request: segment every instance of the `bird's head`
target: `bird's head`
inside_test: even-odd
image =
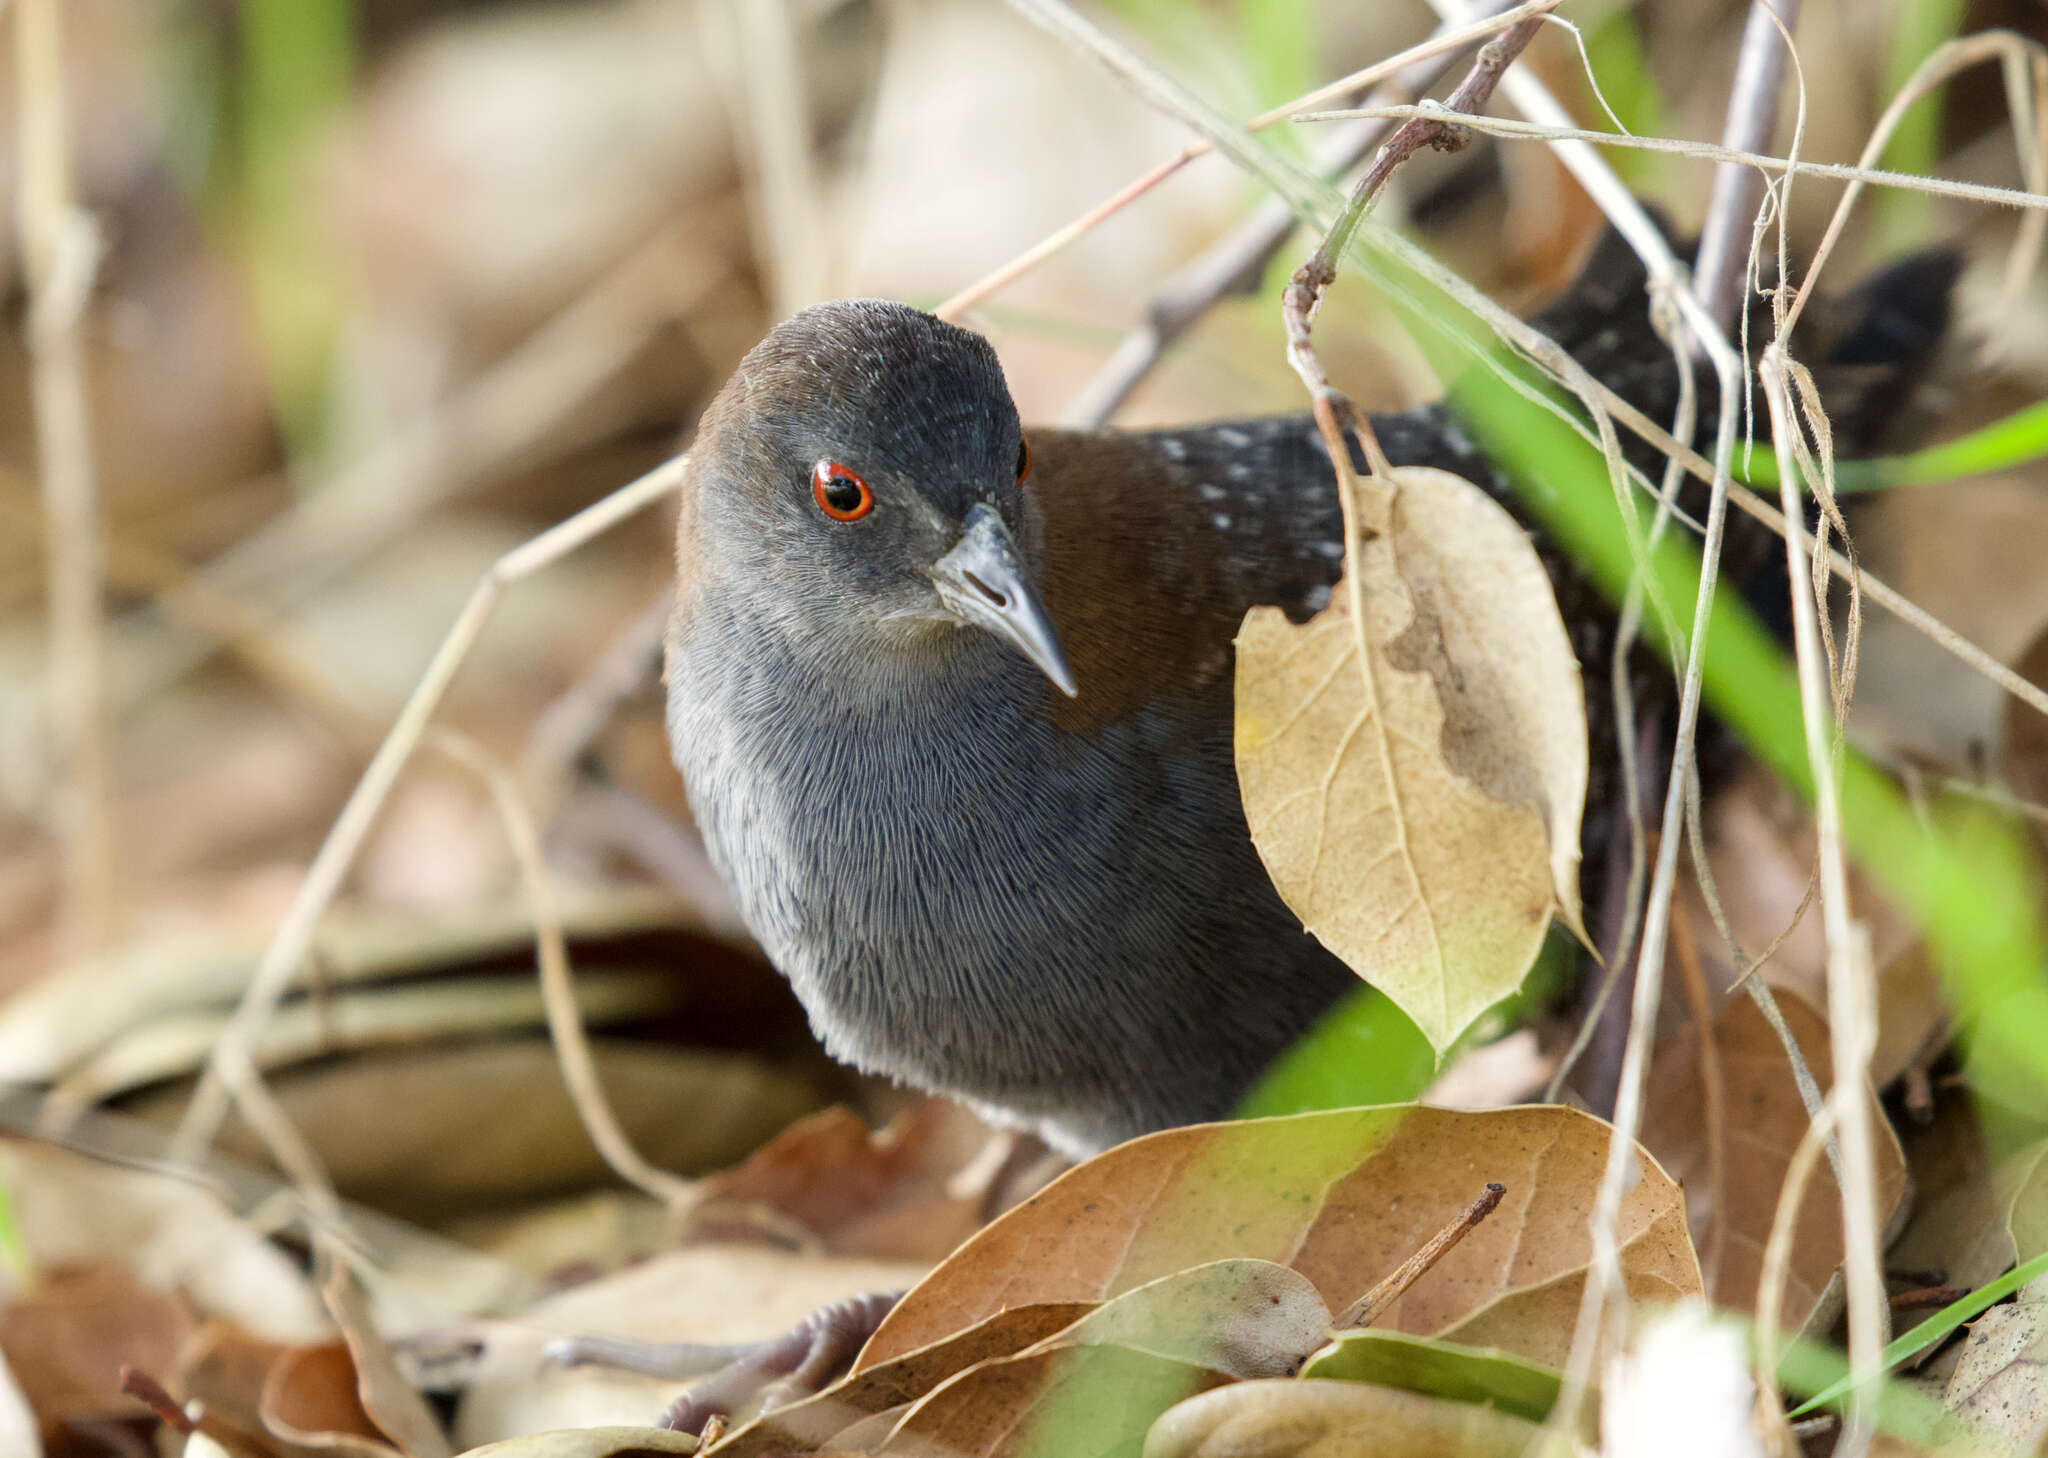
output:
[[[683,574],[718,572],[721,589],[754,592],[793,632],[848,635],[871,644],[918,642],[963,628],[990,633],[1025,656],[1070,696],[1077,692],[1072,669],[1040,592],[1041,531],[1029,490],[1031,454],[998,362],[986,339],[901,303],[861,298],[807,308],[779,326],[747,355],[705,415],[688,470],[681,544]]]

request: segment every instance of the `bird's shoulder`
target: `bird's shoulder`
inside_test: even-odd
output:
[[[1115,720],[1149,705],[1227,693],[1233,637],[1250,607],[1272,604],[1301,619],[1324,607],[1343,563],[1341,523],[1330,466],[1308,415],[1248,419],[1152,431],[1032,431],[1033,495],[1044,519],[1044,591],[1082,685],[1081,697],[1059,713],[1077,729]]]

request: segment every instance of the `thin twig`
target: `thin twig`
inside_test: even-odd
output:
[[[1820,858],[1821,904],[1827,944],[1827,996],[1833,1063],[1832,1103],[1841,1151],[1845,1278],[1847,1282],[1851,1371],[1858,1379],[1851,1394],[1838,1454],[1859,1455],[1872,1441],[1872,1384],[1878,1375],[1887,1317],[1882,1288],[1881,1243],[1876,1194],[1875,1139],[1865,1088],[1875,1037],[1874,992],[1870,984],[1867,929],[1850,920],[1835,726],[1813,594],[1803,588],[1811,569],[1799,533],[1785,538],[1794,622],[1794,646],[1809,769],[1813,779]],[[1766,348],[1760,369],[1781,475],[1781,507],[1790,519],[1799,512],[1799,475],[1791,442],[1797,429],[1789,399],[1788,362],[1781,339]]]
[[[1214,303],[1227,294],[1249,292],[1266,265],[1298,224],[1283,202],[1263,203],[1253,216],[1170,279],[1147,305],[1146,324],[1125,337],[1104,367],[1069,407],[1069,424],[1098,425],[1108,418],[1168,345]],[[1510,19],[1503,13],[1466,25],[1444,24],[1420,44],[1265,112],[1245,125],[1248,131],[1258,131],[1332,98],[1392,78],[1371,100],[1383,104],[1394,97],[1412,99],[1424,93],[1449,67],[1456,54]],[[1010,285],[1213,147],[1201,139],[1157,165],[1039,243],[940,304],[933,312],[951,321]],[[1326,173],[1345,172],[1375,144],[1388,127],[1376,124],[1349,128],[1331,140],[1316,161]],[[1494,7],[1504,12],[1510,8],[1497,0]],[[1528,0],[1523,9],[1548,0]]]
[[[1377,153],[1353,187],[1348,204],[1308,262],[1296,271],[1289,293],[1295,297],[1291,306],[1284,305],[1290,320],[1290,355],[1308,350],[1308,329],[1324,292],[1336,276],[1338,259],[1347,251],[1366,210],[1391,174],[1425,145],[1450,152],[1464,147],[1466,138],[1456,118],[1481,112],[1512,63],[1531,41],[1557,0],[1550,1],[1507,27],[1482,47],[1470,70],[1440,109],[1433,107],[1403,123]]]
[[[1476,1228],[1499,1206],[1505,1194],[1505,1185],[1490,1181],[1479,1196],[1463,1211],[1392,1272],[1335,1317],[1332,1329],[1345,1330],[1367,1327]]]
[[[1790,33],[1796,27],[1802,0],[1754,0],[1744,30],[1721,144],[1730,151],[1759,152],[1766,150],[1778,118]],[[1724,332],[1736,318],[1740,279],[1750,249],[1737,243],[1750,233],[1763,191],[1763,180],[1748,167],[1725,163],[1717,169],[1695,263],[1694,294]]]
[[[1793,1240],[1812,1173],[1820,1152],[1834,1136],[1835,1104],[1826,1105],[1820,1118],[1810,1120],[1786,1167],[1762,1259],[1755,1301],[1755,1375],[1760,1393],[1768,1395],[1777,1392],[1777,1356],[1781,1333],[1783,1294],[1790,1266]],[[1781,1427],[1784,1419],[1777,1404],[1767,1400],[1759,1405],[1760,1411],[1773,1416]]]
[[[1684,275],[1662,234],[1592,146],[1566,140],[1551,147],[1644,261],[1651,281],[1653,308],[1675,310],[1716,369],[1719,409],[1699,585],[1694,605],[1657,852],[1645,915],[1630,1022],[1607,1159],[1591,1224],[1592,1262],[1566,1369],[1566,1395],[1552,1415],[1556,1425],[1574,1421],[1588,1387],[1605,1314],[1622,1292],[1617,1226],[1622,1201],[1637,1164],[1635,1140],[1661,996],[1667,934],[1683,827],[1684,791],[1694,760],[1696,727],[1703,689],[1707,627],[1711,618],[1730,483],[1729,478],[1742,367],[1724,334],[1680,281]],[[1547,125],[1569,125],[1569,116],[1539,79],[1519,67],[1504,77],[1505,95],[1529,119]],[[1630,499],[1619,503],[1638,577],[1646,580],[1647,553]],[[1599,412],[1602,447],[1618,492],[1623,488],[1611,423]],[[1564,352],[1547,343],[1537,356],[1556,367]],[[1575,385],[1586,373],[1572,361],[1567,380]]]
[[[1761,172],[1884,187],[1963,201],[2017,209],[2029,214],[2048,213],[2048,193],[1990,184],[1904,173],[1865,165],[1830,163],[1758,152],[1736,151],[1704,142],[1614,132],[1571,125],[1542,125],[1489,115],[1465,124],[1474,132],[1506,140],[1571,141],[1752,168]],[[1358,120],[1398,120],[1435,114],[1427,103],[1393,103],[1299,113],[1289,119],[1301,125]]]
[[[124,1363],[119,1369],[119,1384],[121,1392],[144,1403],[171,1431],[188,1436],[197,1431],[198,1425],[158,1381],[147,1372]]]
[[[194,1160],[213,1142],[231,1095],[249,1112],[275,1113],[248,1052],[256,1035],[303,965],[318,920],[339,888],[398,777],[503,589],[672,493],[680,483],[688,457],[678,457],[502,556],[478,584],[326,837],[248,985],[227,1031],[223,1035],[182,1121],[174,1149],[186,1161]],[[269,1145],[291,1142],[273,1117],[257,1128]]]
[[[538,828],[513,776],[473,739],[443,727],[429,731],[439,748],[482,777],[498,811],[520,875],[526,904],[534,922],[539,976],[549,1030],[566,1088],[582,1123],[607,1165],[624,1180],[671,1207],[686,1199],[694,1190],[690,1182],[649,1163],[634,1147],[619,1122],[604,1089],[578,1003],[559,908],[543,856]]]
[[[15,31],[15,77],[20,99],[18,227],[30,296],[27,328],[38,468],[46,518],[49,732],[53,752],[52,817],[63,855],[62,939],[74,951],[85,952],[108,944],[116,933],[115,851],[110,758],[106,741],[100,514],[80,331],[101,249],[92,219],[76,205],[64,90],[60,0],[19,0]]]
[[[1346,518],[1347,555],[1358,539],[1351,520],[1349,451],[1340,427],[1347,425],[1363,445],[1371,475],[1391,484],[1390,469],[1368,423],[1357,414],[1350,401],[1330,384],[1312,345],[1313,320],[1362,219],[1392,172],[1425,146],[1454,151],[1465,143],[1455,117],[1482,109],[1513,62],[1533,38],[1557,0],[1544,0],[1483,45],[1470,69],[1439,113],[1410,118],[1379,150],[1354,185],[1345,206],[1311,257],[1295,271],[1281,299],[1288,360],[1307,388],[1338,479]],[[1354,623],[1364,623],[1362,603],[1354,602]],[[1355,594],[1358,573],[1351,571]]]
[[[585,673],[543,709],[533,722],[521,759],[521,772],[530,787],[551,787],[572,775],[576,763],[618,712],[620,705],[652,682],[674,602],[674,586],[666,583],[600,653]]]
[[[1727,1133],[1726,1087],[1722,1068],[1715,1020],[1689,917],[1681,909],[1673,918],[1671,944],[1698,1039],[1702,1115],[1705,1125],[1709,1206],[1713,1216],[1712,1232],[1702,1262],[1705,1285],[1709,1294],[1716,1290],[1726,1250],[1729,1219],[1726,1159]]]

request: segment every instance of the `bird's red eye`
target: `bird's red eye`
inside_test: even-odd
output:
[[[872,492],[865,481],[855,472],[836,462],[825,460],[817,463],[813,473],[813,496],[821,511],[835,521],[852,522],[868,514],[874,504]]]
[[[1017,481],[1022,482],[1029,473],[1032,458],[1028,439],[1020,437],[1020,447],[1017,465]]]

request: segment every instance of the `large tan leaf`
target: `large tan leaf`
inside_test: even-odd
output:
[[[1489,1180],[1507,1187],[1501,1207],[1387,1310],[1378,1325],[1422,1335],[1445,1335],[1554,1364],[1564,1357],[1590,1251],[1587,1224],[1611,1129],[1590,1115],[1555,1106],[1461,1112],[1403,1105],[1174,1129],[1123,1145],[1071,1171],[979,1233],[906,1296],[861,1353],[859,1371],[960,1331],[1009,1305],[1106,1299],[1191,1266],[1238,1256],[1274,1261],[1304,1274],[1333,1311],[1351,1302],[1460,1214]],[[1700,1291],[1700,1280],[1676,1183],[1646,1157],[1623,1206],[1618,1232],[1626,1283],[1640,1297],[1669,1298]]]
[[[1763,1256],[1788,1166],[1807,1128],[1808,1116],[1782,1044],[1751,999],[1744,995],[1727,1004],[1712,1025],[1725,1117],[1722,1189],[1715,1189],[1709,1150],[1709,1128],[1697,1028],[1691,1024],[1657,1050],[1643,1127],[1643,1141],[1688,1192],[1695,1240],[1707,1263],[1715,1304],[1743,1313],[1754,1313]],[[1840,1311],[1837,1275],[1843,1259],[1840,1199],[1832,1171],[1824,1159],[1812,1170],[1797,1217],[1781,1309],[1785,1330],[1797,1333],[1816,1317],[1826,1324]],[[1823,1093],[1832,1083],[1829,1034],[1823,1017],[1798,995],[1780,988],[1777,1003]],[[1879,1214],[1888,1229],[1905,1200],[1907,1174],[1903,1155],[1873,1091],[1866,1095],[1876,1131]]]
[[[1485,492],[1454,474],[1404,467],[1387,483],[1362,479],[1354,496],[1363,531],[1330,607],[1299,628],[1273,608],[1251,612],[1238,636],[1236,762],[1251,833],[1276,887],[1311,932],[1410,1015],[1439,1051],[1524,978],[1555,910],[1577,930],[1579,837],[1587,780],[1587,735],[1580,672],[1547,575],[1525,532]]]

